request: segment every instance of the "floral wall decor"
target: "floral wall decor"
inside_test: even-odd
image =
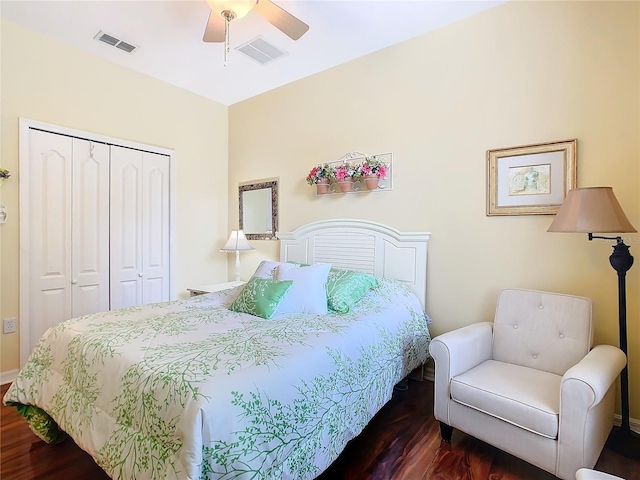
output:
[[[369,155],[356,152],[346,154],[338,160],[320,164],[312,168],[306,177],[306,181],[309,185],[316,186],[317,195],[324,195],[330,193],[342,193],[387,190],[391,190],[391,181],[381,184],[380,180],[390,179],[392,153]]]

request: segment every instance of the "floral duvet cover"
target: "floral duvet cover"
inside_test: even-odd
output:
[[[182,300],[128,308],[69,320],[47,331],[5,396],[4,403],[18,406],[37,434],[56,440],[57,427],[70,435],[113,479],[313,479],[335,460],[348,441],[358,435],[377,411],[391,398],[394,385],[428,358],[429,335],[426,317],[417,298],[400,282],[385,280],[358,302],[351,314],[291,315],[266,320],[226,309],[242,287]]]

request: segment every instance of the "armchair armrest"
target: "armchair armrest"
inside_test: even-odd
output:
[[[483,322],[474,324],[437,336],[430,342],[429,351],[435,362],[435,382],[434,405],[434,415],[436,419],[450,425],[448,411],[450,396],[450,379],[491,358],[492,352],[492,331],[493,324],[489,322]]]
[[[561,403],[566,389],[579,388],[590,398],[590,404],[594,405],[600,402],[612,384],[616,379],[626,364],[626,358],[623,352],[619,348],[608,345],[598,345],[591,350],[580,362],[569,369],[563,376],[561,386]]]
[[[613,384],[626,363],[626,357],[619,348],[608,345],[600,345],[595,347],[577,364],[567,370],[562,378],[560,394],[559,442],[557,475],[562,478],[573,478],[574,473],[578,468],[586,466],[590,468],[595,464],[613,425],[614,401],[615,390]]]

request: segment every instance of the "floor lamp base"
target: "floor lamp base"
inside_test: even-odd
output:
[[[640,434],[637,433],[631,430],[624,429],[620,427],[614,427],[608,438],[605,447],[624,457],[639,460],[640,460]]]

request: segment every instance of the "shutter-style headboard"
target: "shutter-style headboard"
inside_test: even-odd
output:
[[[427,245],[431,235],[427,232],[401,232],[391,227],[376,222],[354,219],[338,219],[319,221],[305,225],[289,233],[278,233],[281,242],[280,251],[280,260],[311,264],[316,263],[330,263],[336,268],[361,271],[385,278],[396,279],[408,285],[420,300],[424,308],[426,300]]]

